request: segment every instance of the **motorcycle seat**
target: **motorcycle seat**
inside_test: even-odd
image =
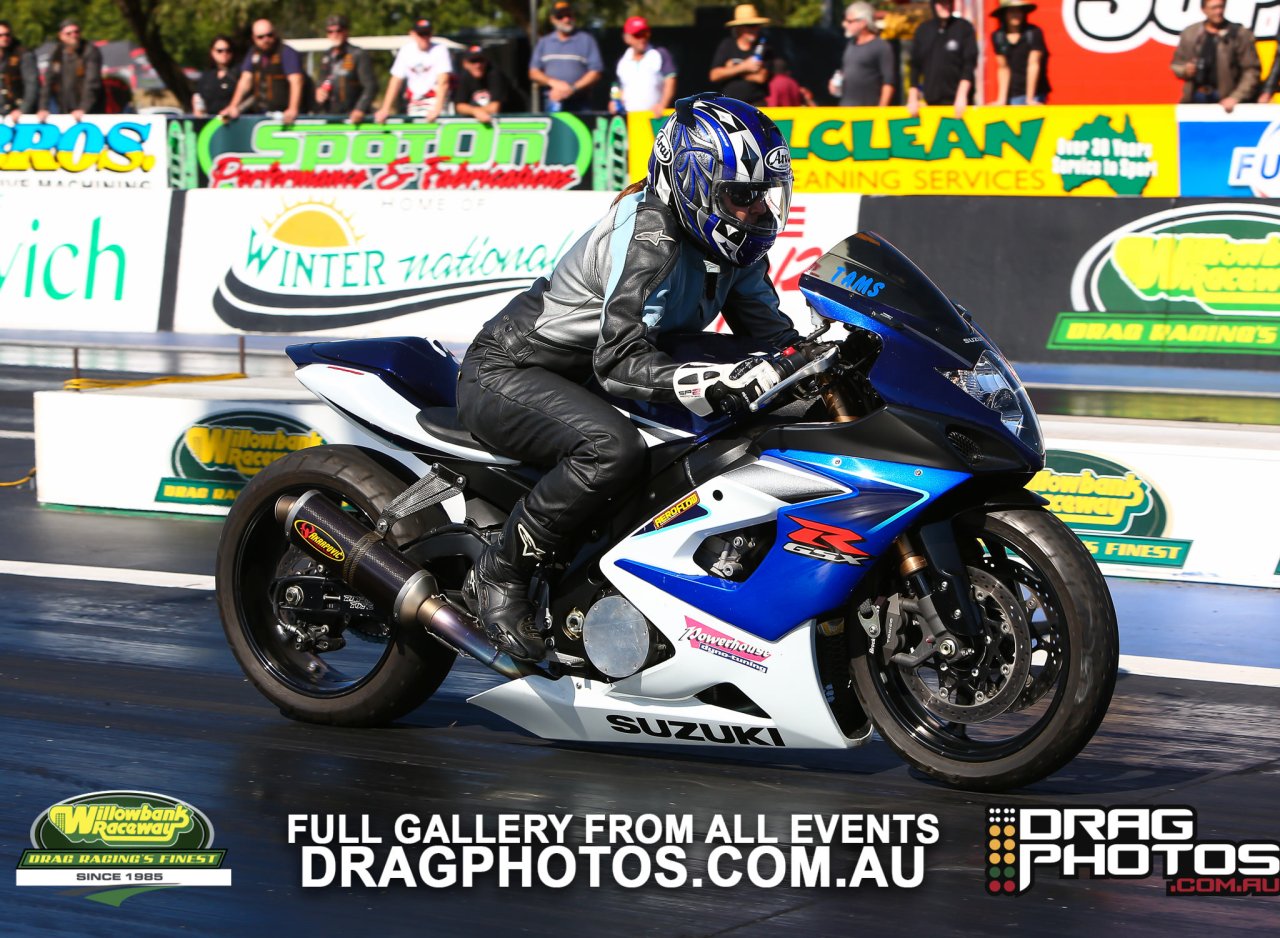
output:
[[[489,452],[490,448],[474,437],[463,427],[458,419],[457,410],[451,407],[429,407],[419,411],[416,419],[422,428],[436,438],[451,444],[481,451]]]

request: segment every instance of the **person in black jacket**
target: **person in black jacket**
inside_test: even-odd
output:
[[[785,225],[793,179],[786,142],[774,122],[749,104],[719,95],[707,94],[682,99],[656,139],[647,178],[622,191],[605,217],[559,260],[552,274],[512,300],[475,337],[461,366],[457,394],[459,420],[476,438],[496,452],[548,470],[511,513],[501,533],[476,562],[463,594],[492,639],[512,655],[535,662],[546,653],[545,641],[527,594],[536,565],[568,544],[643,474],[647,450],[638,428],[603,395],[683,406],[698,417],[740,413],[790,372],[783,369],[807,353],[794,345],[800,340],[769,279],[766,254]],[[664,350],[659,340],[700,335],[720,312],[735,332],[725,350],[728,363],[679,362]],[[789,349],[792,356],[775,360],[744,356],[770,346]]]
[[[368,52],[349,43],[349,22],[346,16],[336,14],[328,17],[326,24],[326,34],[332,45],[323,58],[317,76],[315,99],[318,113],[333,115],[345,115],[350,123],[360,123],[371,108],[376,90],[376,82],[372,61]]]
[[[955,0],[933,0],[931,7],[934,16],[918,28],[913,39],[910,62],[911,78],[907,107],[912,116],[918,115],[921,104],[936,105],[953,104],[958,119],[972,100],[978,52],[976,32],[972,24],[954,13]]]
[[[1039,28],[1027,21],[1027,15],[1037,7],[1028,0],[1000,0],[1000,6],[990,14],[1000,22],[1000,26],[991,34],[992,45],[996,55],[998,87],[995,105],[1045,104],[1050,88],[1047,75],[1048,52],[1043,33]]]
[[[34,54],[23,47],[14,34],[11,25],[6,21],[0,20],[0,90],[0,117],[12,122],[21,114],[35,114],[39,87],[38,71]]]
[[[239,68],[233,64],[234,48],[230,38],[224,35],[217,35],[212,42],[209,49],[210,67],[202,72],[196,84],[193,100],[193,112],[198,116],[216,115],[230,104],[241,73]]]
[[[45,80],[40,89],[37,116],[42,121],[46,119],[52,106],[56,106],[59,113],[68,114],[80,121],[86,113],[100,113],[103,105],[102,60],[100,49],[82,37],[79,21],[71,17],[61,21],[59,28],[59,41],[48,63]]]

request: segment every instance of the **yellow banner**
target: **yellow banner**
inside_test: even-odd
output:
[[[1179,191],[1176,109],[1171,105],[1105,106],[973,107],[959,120],[949,107],[926,108],[914,119],[902,108],[784,108],[768,110],[790,145],[797,191],[909,195],[1133,196],[1176,197]],[[656,130],[663,123],[647,113],[629,115],[631,179],[643,178]]]

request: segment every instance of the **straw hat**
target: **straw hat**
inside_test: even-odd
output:
[[[753,25],[770,25],[771,19],[760,15],[754,4],[738,4],[735,8],[734,18],[726,23],[725,27],[731,27]]]

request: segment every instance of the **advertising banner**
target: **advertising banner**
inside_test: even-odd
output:
[[[1262,497],[1280,472],[1280,431],[1272,428],[1046,417],[1042,421],[1048,444],[1046,466],[1027,487],[1049,500],[1049,508],[1075,532],[1107,574],[1155,579],[1179,579],[1257,586],[1276,586],[1274,530],[1280,525],[1280,510],[1272,499]],[[1205,498],[1206,480],[1212,480],[1215,497]]]
[[[167,189],[144,192],[87,191],[64,195],[21,189],[0,191],[0,294],[0,329],[75,330],[121,332],[152,331],[157,328],[171,194]]]
[[[1172,107],[1113,106],[1108,108],[1062,107],[973,108],[958,120],[950,108],[926,108],[914,119],[902,108],[783,108],[770,110],[791,149],[797,192],[852,192],[889,195],[1174,196],[1178,193],[1176,123]],[[642,176],[660,122],[647,114],[629,115],[632,177]]]
[[[37,458],[40,468],[37,493],[40,503],[119,509],[212,515],[224,515],[241,490],[257,473],[287,454],[324,443],[351,443],[383,449],[383,445],[311,398],[289,378],[290,390],[264,389],[260,381],[255,385],[240,381],[198,386],[186,385],[85,392],[41,392],[36,395]],[[129,427],[128,456],[119,453],[121,427]],[[117,459],[88,458],[86,454],[118,453]]]
[[[51,115],[43,123],[30,116],[15,123],[0,122],[0,189],[95,188],[166,188],[168,163],[165,118],[131,115],[114,116],[92,115],[78,121],[71,116]]]
[[[410,189],[533,189],[552,190],[617,188],[626,153],[626,127],[620,118],[562,113],[549,114],[504,114],[487,124],[468,118],[444,118],[432,123],[403,120],[353,125],[322,117],[302,118],[289,126],[271,117],[242,117],[231,123],[215,118],[198,128],[194,151],[199,184],[215,188],[311,188],[391,190]],[[193,167],[186,162],[174,175],[190,177]]]
[[[605,213],[613,196],[607,193],[469,192],[194,192],[187,194],[174,330],[207,334],[233,331],[367,336],[417,334],[448,342],[468,342],[512,295],[551,273],[557,261]],[[806,327],[810,319],[797,283],[801,272],[830,246],[857,230],[858,195],[802,197],[793,206],[792,221],[772,252],[773,272],[785,309]]]
[[[1240,105],[1229,115],[1219,107],[1208,105],[1185,105],[1177,108],[1182,195],[1195,197],[1280,198],[1280,109],[1269,105]]]
[[[956,199],[868,199],[863,206],[862,227],[876,229],[908,253],[945,290],[970,309],[1011,358],[1022,361],[1192,365],[1252,369],[1273,368],[1280,343],[1280,204],[1266,201],[1205,201],[1093,200],[1056,204],[1038,200]]]
[[[1169,68],[1181,30],[1206,19],[1197,0],[1049,0],[1039,3],[1028,19],[1043,30],[1049,55],[1048,75],[1052,88],[1050,100],[1054,104],[1175,103],[1181,99],[1182,83]],[[1274,40],[1280,28],[1280,4],[1274,0],[1226,0],[1226,19],[1251,28],[1258,40],[1264,75],[1276,48]],[[985,79],[986,100],[994,100],[996,90],[995,55],[986,56]],[[981,35],[989,37],[997,22],[988,16],[985,23],[977,24]],[[996,0],[986,0],[988,10],[996,8]]]

